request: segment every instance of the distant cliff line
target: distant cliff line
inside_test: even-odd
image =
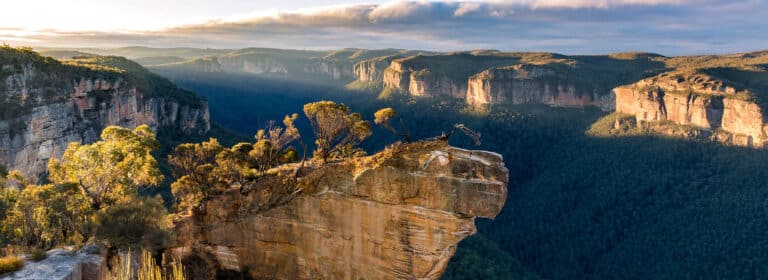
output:
[[[469,108],[480,109],[496,106],[524,104],[541,104],[558,107],[596,107],[606,111],[634,115],[638,123],[658,134],[705,138],[725,143],[749,146],[762,146],[768,136],[763,115],[768,102],[761,96],[768,93],[767,73],[768,51],[732,54],[670,57],[657,54],[636,52],[601,55],[569,55],[535,52],[504,52],[492,50],[481,50],[458,52],[436,52],[394,49],[367,50],[361,49],[347,49],[328,51],[313,51],[252,48],[238,50],[176,49],[136,48],[93,50],[100,53],[125,55],[140,62],[154,71],[180,76],[205,73],[240,74],[307,82],[319,82],[378,93],[395,92],[417,98],[446,98],[463,101]],[[678,124],[674,127],[656,125],[665,123]],[[668,80],[672,76],[677,80],[672,83]],[[61,55],[72,53],[51,53]]]

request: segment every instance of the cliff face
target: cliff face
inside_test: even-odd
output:
[[[383,82],[385,79],[384,75],[386,70],[391,64],[394,59],[401,58],[401,56],[387,56],[385,57],[376,58],[358,62],[354,66],[354,75],[357,80],[365,82]]]
[[[655,123],[667,121],[679,125],[688,125],[700,130],[706,135],[713,134],[712,139],[726,143],[749,146],[763,146],[767,129],[761,108],[758,104],[745,97],[750,94],[745,91],[739,91],[735,87],[726,85],[723,81],[704,74],[685,75],[670,73],[643,80],[634,84],[620,87],[614,89],[616,100],[616,112],[634,115],[639,123]]]
[[[305,73],[309,73],[316,74],[320,76],[324,76],[334,81],[348,81],[354,79],[354,67],[351,63],[347,62],[341,62],[323,59],[312,59],[305,65],[304,70]]]
[[[427,97],[446,96],[456,98],[464,98],[467,91],[467,81],[455,80],[439,73],[434,72],[429,69],[425,69],[415,70],[403,65],[402,61],[393,61],[388,69],[386,69],[383,78],[383,84],[387,87],[391,88],[419,97]]]
[[[295,181],[289,180],[279,184],[259,182],[230,191],[208,201],[201,212],[176,220],[177,246],[170,251],[188,262],[203,266],[197,279],[211,278],[204,271],[227,270],[239,271],[257,279],[438,279],[444,271],[460,240],[476,232],[474,217],[494,218],[501,210],[506,200],[508,174],[500,155],[488,152],[463,150],[450,147],[442,142],[427,142],[400,146],[371,157],[331,164],[313,169]]]
[[[0,92],[1,96],[20,96],[19,102],[24,104],[27,109],[16,112],[13,116],[0,120],[0,160],[14,169],[18,169],[33,179],[44,173],[49,158],[62,155],[69,142],[89,143],[97,140],[102,129],[110,125],[133,127],[143,124],[148,124],[154,129],[165,127],[176,129],[189,134],[203,134],[210,128],[208,107],[204,101],[186,102],[174,97],[148,93],[131,83],[124,75],[87,75],[71,78],[63,78],[54,73],[49,73],[31,64],[20,65],[3,65],[4,73],[11,73],[4,78]]]
[[[273,58],[267,57],[234,56],[232,57],[224,56],[217,59],[221,64],[221,69],[223,72],[236,73],[244,73],[262,75],[271,75],[282,76],[288,74],[288,68],[284,63]]]
[[[601,97],[595,92],[580,92],[575,85],[570,83],[566,79],[559,77],[555,71],[538,65],[522,64],[513,66],[486,70],[470,78],[466,98],[467,103],[474,106],[481,106],[491,104],[543,104],[561,107],[576,107],[595,106],[602,107],[607,110],[611,109],[609,97]]]

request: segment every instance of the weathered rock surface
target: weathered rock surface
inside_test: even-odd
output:
[[[351,62],[345,61],[335,61],[330,59],[316,58],[311,60],[304,66],[304,72],[314,74],[328,78],[334,81],[349,81],[354,79],[354,66]]]
[[[469,105],[480,106],[491,104],[542,104],[559,107],[583,107],[590,106],[605,107],[606,111],[611,109],[610,105],[606,106],[606,100],[609,105],[610,100],[600,96],[597,92],[583,92],[565,79],[560,77],[555,71],[538,65],[526,64],[518,64],[520,65],[490,69],[477,74],[469,79],[466,101]]]
[[[29,64],[17,69],[12,65],[4,65],[3,69],[14,74],[8,75],[0,85],[4,85],[0,90],[0,95],[9,96],[20,95],[22,100],[42,99],[44,95],[50,96],[46,102],[34,102],[34,108],[8,119],[0,119],[0,160],[11,168],[20,170],[31,178],[36,178],[45,172],[48,158],[60,156],[70,142],[90,143],[97,140],[102,129],[112,124],[132,128],[142,124],[150,125],[154,129],[165,127],[179,130],[189,134],[202,134],[208,131],[210,127],[208,107],[205,101],[195,102],[185,102],[173,97],[152,93],[144,92],[124,77],[110,78],[83,76],[73,80],[58,78],[55,73],[48,73]]]
[[[725,84],[722,80],[701,74],[689,75],[670,73],[646,79],[630,85],[619,87],[614,90],[617,112],[634,115],[638,123],[669,122],[679,125],[687,125],[703,131],[707,135],[714,135],[713,140],[726,143],[747,146],[763,146],[768,128],[765,123],[762,111],[759,105],[745,97],[750,94]]]
[[[105,258],[98,246],[90,245],[76,252],[64,249],[58,249],[52,250],[47,253],[48,257],[44,260],[37,262],[27,260],[23,269],[7,275],[0,276],[0,280],[99,280],[104,279],[107,270]]]
[[[439,73],[434,72],[429,69],[414,69],[407,66],[403,65],[403,61],[395,60],[391,62],[390,67],[385,70],[383,77],[383,82],[384,86],[404,92],[417,97],[428,97],[445,96],[457,98],[465,98],[467,91],[467,80],[455,80]]]
[[[208,264],[210,269],[239,271],[257,279],[438,279],[444,271],[459,242],[464,238],[475,233],[474,217],[494,218],[501,210],[506,200],[508,173],[499,154],[481,151],[471,151],[450,147],[443,142],[425,142],[399,146],[371,157],[331,164],[314,169],[289,186],[267,188],[262,183],[229,191],[207,202],[202,212],[176,220],[177,242],[171,253],[198,264]]]
[[[365,82],[380,82],[384,81],[384,74],[387,69],[395,59],[402,58],[402,56],[398,55],[394,55],[392,56],[388,56],[375,58],[358,62],[354,66],[354,75],[357,80]]]

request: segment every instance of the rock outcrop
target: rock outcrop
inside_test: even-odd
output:
[[[475,233],[475,217],[494,218],[501,210],[506,200],[508,173],[500,155],[488,152],[464,150],[447,146],[446,142],[436,141],[397,146],[370,157],[309,167],[304,176],[266,179],[233,189],[210,200],[198,212],[176,220],[176,245],[170,251],[191,266],[204,265],[196,279],[212,278],[205,271],[236,271],[258,279],[439,279],[461,240]],[[286,174],[295,174],[290,167]]]
[[[191,135],[202,135],[210,129],[209,114],[206,102],[190,93],[174,87],[169,89],[181,94],[177,96],[160,92],[156,89],[145,88],[133,82],[135,77],[124,74],[103,75],[97,72],[85,71],[81,74],[64,66],[59,71],[63,73],[47,72],[45,66],[30,64],[2,65],[4,76],[0,89],[0,96],[18,96],[19,110],[0,119],[0,160],[11,168],[20,170],[32,179],[44,175],[49,158],[60,156],[70,142],[90,143],[97,140],[102,129],[110,125],[117,125],[131,128],[143,124],[147,124],[154,129],[167,128],[178,130]]]
[[[435,71],[428,68],[422,69],[415,69],[404,64],[403,60],[395,60],[391,62],[390,67],[385,70],[383,77],[383,82],[384,86],[404,92],[417,97],[431,97],[444,96],[456,98],[465,98],[467,90],[467,80],[457,80]]]
[[[660,123],[670,123],[678,125],[689,126],[700,131],[696,133],[720,142],[737,145],[763,147],[768,129],[766,125],[761,107],[748,97],[752,94],[746,89],[737,90],[734,86],[728,85],[722,80],[700,73],[694,74],[666,73],[661,75],[643,80],[633,84],[616,88],[614,92],[616,99],[616,112],[634,115],[638,123],[649,125]]]
[[[371,59],[358,62],[354,66],[354,74],[355,78],[359,81],[368,82],[382,82],[385,80],[384,75],[387,69],[395,59],[402,58],[402,56],[398,55],[394,55],[392,56],[388,56]]]
[[[603,94],[602,96],[593,91],[585,91],[562,77],[555,71],[540,65],[528,64],[519,64],[519,65],[489,69],[475,75],[469,79],[466,100],[468,104],[476,107],[492,104],[542,104],[559,107],[580,107],[593,106],[602,107],[606,110],[611,110],[609,95]]]
[[[470,52],[425,56],[414,56],[393,60],[382,76],[382,84],[386,88],[417,97],[449,97],[464,100],[470,107],[481,108],[498,104],[514,105],[521,104],[541,104],[558,107],[598,107],[605,111],[612,111],[615,104],[611,90],[617,86],[648,77],[649,73],[663,69],[662,58],[654,56],[631,56],[619,59],[615,55],[601,56],[567,56],[549,53],[505,53],[494,51],[490,52]],[[360,68],[367,70],[357,76],[360,80],[378,78],[365,72],[378,72],[378,68],[368,64]]]
[[[107,271],[107,264],[105,256],[101,247],[93,245],[89,245],[77,252],[65,249],[57,249],[47,252],[47,258],[38,262],[27,260],[23,269],[0,277],[0,280],[97,280],[106,279]]]

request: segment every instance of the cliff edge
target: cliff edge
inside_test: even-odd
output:
[[[490,152],[465,150],[452,147],[441,141],[431,141],[396,146],[373,156],[320,165],[309,164],[296,173],[297,165],[280,167],[258,181],[235,188],[208,201],[199,209],[176,220],[176,245],[168,251],[182,259],[198,280],[216,277],[210,271],[240,273],[258,279],[439,279],[462,239],[476,233],[475,217],[494,218],[503,208],[507,195],[508,172],[500,155]]]

